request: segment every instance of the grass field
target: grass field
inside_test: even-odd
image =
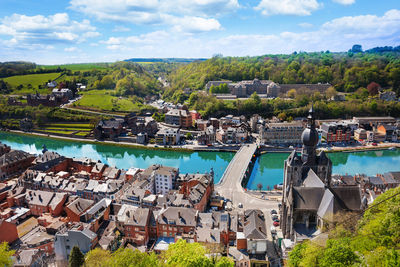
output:
[[[48,69],[55,69],[59,67],[65,69],[63,68],[68,69],[72,71],[85,71],[95,69],[104,69],[108,68],[108,63],[83,63],[79,64],[74,64],[54,65],[42,65],[38,66],[41,68]]]
[[[30,84],[31,84],[33,88],[37,88],[39,84],[40,85],[45,83],[49,80],[53,80],[60,76],[60,73],[41,73],[43,74],[38,74],[20,75],[8,77],[3,79],[6,82],[13,86],[17,86],[21,84],[25,87],[27,87],[29,83]]]
[[[105,111],[130,111],[128,112],[136,111],[140,111],[141,103],[133,103],[131,99],[117,97],[110,95],[110,90],[91,90],[93,91],[88,91],[84,93],[83,97],[78,101],[74,103],[76,107],[84,107],[89,108],[94,110]]]
[[[89,134],[92,129],[92,126],[88,123],[49,123],[38,129],[38,131],[46,133],[61,134],[73,135],[78,136],[85,136]]]

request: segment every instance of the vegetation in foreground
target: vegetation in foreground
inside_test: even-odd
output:
[[[297,267],[308,266],[384,266],[396,267],[400,265],[400,186],[386,192],[378,197],[374,202],[365,212],[362,218],[359,221],[357,215],[343,218],[337,222],[337,226],[329,232],[329,239],[324,243],[309,241],[296,245],[292,252],[289,255],[289,265]]]

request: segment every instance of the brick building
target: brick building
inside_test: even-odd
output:
[[[165,123],[167,124],[180,126],[186,128],[192,127],[192,116],[187,110],[181,109],[172,109],[166,113],[165,116]]]
[[[5,221],[7,220],[0,219],[0,242],[6,242],[11,243],[18,239],[18,235],[17,228],[16,224]]]
[[[89,208],[93,206],[94,202],[93,200],[85,199],[81,198],[77,198],[69,204],[64,208],[67,215],[68,221],[75,222],[79,222],[80,220],[80,216],[82,216]]]
[[[129,242],[134,244],[137,246],[147,245],[150,237],[149,229],[151,212],[149,208],[142,208],[134,206],[128,205],[122,205],[117,217],[117,228],[121,230],[124,234],[124,238]]]
[[[198,211],[190,208],[174,207],[167,207],[161,210],[157,216],[156,219],[157,237],[173,237],[185,235],[194,235],[196,226]]]
[[[324,123],[321,125],[322,137],[325,138],[325,139],[327,143],[336,142],[349,142],[351,139],[351,128],[347,125],[343,123],[340,123],[333,122],[329,123]]]
[[[35,158],[34,155],[25,152],[20,150],[11,150],[11,151],[0,156],[0,180],[3,180],[11,176],[16,174],[21,173],[27,169],[31,164]]]
[[[301,136],[304,128],[302,122],[293,122],[289,123],[283,122],[285,123],[269,123],[264,126],[260,127],[260,137],[262,141],[266,143],[277,144],[287,143],[288,144],[301,144]]]
[[[25,198],[32,215],[39,216],[40,216],[44,213],[49,213],[50,209],[49,205],[51,202],[55,194],[52,192],[36,190],[27,190]]]

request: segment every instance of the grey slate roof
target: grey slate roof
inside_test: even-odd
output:
[[[263,213],[259,210],[246,210],[245,215],[245,220],[244,227],[243,231],[246,238],[249,239],[266,239],[267,237],[266,227],[265,220],[263,216]]]
[[[83,214],[84,212],[94,204],[94,201],[92,200],[80,198],[77,198],[77,199],[70,203],[67,207],[76,214],[79,215]]]
[[[321,201],[324,194],[325,189],[320,187],[316,188],[310,187],[293,187],[293,191],[294,207],[295,209],[306,210],[312,210],[317,211],[319,207]]]
[[[310,168],[303,182],[303,186],[308,187],[319,187],[323,188],[325,185],[321,180],[315,173],[313,170],[313,169]]]

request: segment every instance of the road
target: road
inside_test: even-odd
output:
[[[219,184],[215,185],[215,190],[223,197],[232,201],[234,207],[236,207],[241,203],[244,209],[258,208],[259,209],[266,208],[273,209],[277,208],[277,201],[272,201],[264,200],[251,195],[245,192],[241,184],[242,179],[250,161],[253,155],[256,150],[257,144],[249,144],[241,147],[241,148],[235,155],[228,166]]]
[[[271,261],[271,266],[279,266],[279,260],[273,244],[273,240],[270,231],[273,222],[270,213],[272,209],[278,210],[278,200],[264,200],[245,192],[241,184],[245,172],[257,148],[257,144],[250,144],[241,147],[229,164],[219,184],[215,185],[215,191],[225,198],[231,200],[234,210],[241,212],[247,209],[260,209],[264,214],[266,225],[268,241],[267,253]],[[239,209],[239,202],[244,207]]]

